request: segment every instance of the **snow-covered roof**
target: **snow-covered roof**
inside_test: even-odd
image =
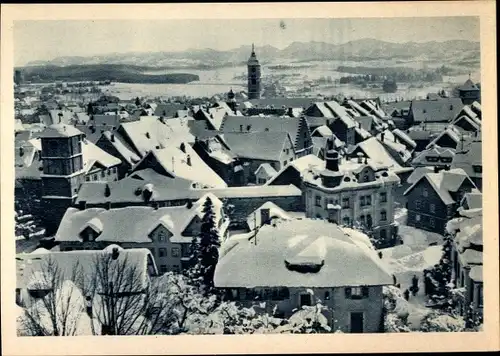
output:
[[[62,279],[71,281],[75,274],[75,267],[81,268],[83,278],[92,278],[96,271],[96,261],[102,259],[109,254],[108,250],[97,251],[95,250],[80,250],[76,251],[54,252],[43,254],[38,254],[34,256],[31,254],[16,254],[17,288],[43,289],[46,284],[45,278],[39,278],[49,271],[48,263],[55,263]],[[148,256],[152,256],[150,250],[145,248],[119,249],[119,254],[116,262],[117,264],[126,260],[128,265],[132,268],[137,267],[143,278],[143,283],[146,283]],[[141,288],[141,285],[136,285],[135,288]]]
[[[287,132],[228,132],[221,135],[222,139],[234,155],[239,157],[244,158],[268,161],[279,161],[284,148],[287,142],[293,150],[294,144],[292,140]]]
[[[387,151],[382,144],[376,137],[371,137],[359,143],[355,146],[360,148],[365,154],[365,155],[381,165],[385,166],[394,171],[397,172],[403,168]]]
[[[260,165],[254,173],[256,175],[258,175],[261,171],[269,178],[275,176],[277,172],[269,163],[264,163]]]
[[[478,282],[483,282],[483,266],[481,265],[477,265],[479,266],[472,266],[470,272],[469,271],[469,276],[473,281]]]
[[[363,116],[371,116],[371,113],[356,102],[353,100],[348,100],[347,102],[349,106],[357,111]]]
[[[462,168],[470,177],[482,177],[482,171],[476,171],[473,166],[478,166],[482,167],[483,164],[482,159],[482,141],[473,141],[466,145],[464,150],[457,151],[454,158],[452,163],[452,167],[458,168]]]
[[[321,159],[315,155],[310,154],[298,158],[290,162],[285,166],[266,183],[266,185],[272,185],[273,182],[277,180],[279,176],[283,174],[289,167],[291,167],[301,174],[311,169],[315,169],[319,171],[323,170],[325,167],[325,161]]]
[[[95,241],[115,242],[120,243],[124,242],[147,243],[152,242],[148,234],[160,225],[166,227],[172,234],[170,241],[174,243],[190,243],[193,236],[183,236],[184,231],[195,216],[202,218],[203,205],[209,196],[212,201],[217,222],[222,219],[222,202],[211,193],[207,193],[192,205],[191,209],[185,205],[181,206],[165,207],[156,209],[151,207],[129,207],[106,210],[101,208],[91,208],[84,210],[69,208],[65,213],[55,237],[55,241],[81,241],[80,233],[88,226],[94,226],[98,220],[99,225],[94,230],[99,234]]]
[[[448,125],[444,131],[442,132],[431,141],[426,147],[426,149],[428,149],[439,144],[436,143],[445,135],[449,137],[457,144],[459,143],[463,134],[462,133],[457,126],[453,125]]]
[[[53,124],[49,126],[39,134],[39,137],[44,138],[57,138],[70,137],[74,136],[83,135],[83,133],[72,125],[62,124]]]
[[[253,230],[255,226],[259,227],[262,225],[261,216],[261,210],[265,209],[269,209],[269,218],[277,218],[285,220],[290,220],[293,218],[284,211],[284,210],[272,202],[266,202],[250,214],[247,218],[247,224],[250,229]]]
[[[482,208],[482,193],[478,191],[476,192],[470,192],[465,194],[462,200],[462,206],[465,202],[467,205],[468,209],[478,209]]]
[[[400,140],[408,146],[406,147],[412,148],[414,149],[417,145],[415,141],[409,137],[406,133],[399,129],[394,129],[393,131],[392,129],[392,134],[397,137]]]
[[[432,146],[416,155],[412,161],[412,165],[428,165],[430,166],[440,162],[438,161],[443,158],[448,160],[445,161],[452,160],[449,162],[441,162],[450,164],[455,156],[455,150],[451,148],[444,148],[437,146]],[[428,159],[430,156],[431,160]],[[436,162],[435,160],[439,160]]]
[[[438,173],[431,173],[427,172],[424,174],[409,187],[404,193],[404,195],[408,195],[412,189],[423,179],[426,179],[442,200],[446,205],[454,203],[455,201],[450,194],[450,192],[456,192],[460,187],[465,180],[469,180],[472,185],[474,185],[473,183],[467,175],[464,170],[460,169],[452,169],[450,170],[443,170]]]
[[[329,127],[325,125],[323,125],[318,127],[312,132],[312,136],[315,136],[316,133],[322,137],[330,137],[334,134],[333,133]]]
[[[187,179],[209,187],[218,188],[226,187],[227,185],[222,178],[215,173],[200,157],[188,142],[181,142],[177,146],[173,143],[165,148],[152,150],[139,162],[132,168],[132,172],[139,168],[141,169],[148,168],[154,168],[149,166],[152,158],[159,163],[167,175]],[[181,148],[182,144],[184,145],[184,153]]]
[[[264,225],[257,234],[257,243],[242,239],[219,260],[216,268],[214,280],[216,287],[275,287],[279,286],[294,287],[332,287],[386,285],[392,284],[392,278],[380,260],[375,251],[361,247],[344,231],[339,227],[325,221],[308,219],[302,220],[277,221],[276,226]],[[294,269],[305,265],[312,265],[320,271],[313,273],[301,273]]]
[[[123,139],[121,136],[116,133],[111,133],[110,131],[106,131],[102,134],[105,139],[109,141],[110,144],[114,146],[114,147],[127,162],[131,165],[139,162],[140,158],[133,150]]]
[[[81,143],[82,147],[83,162],[83,167],[86,172],[90,171],[93,166],[97,163],[107,168],[113,167],[121,164],[121,160],[113,156],[97,146],[93,143],[88,140],[84,139]]]
[[[139,155],[143,156],[153,149],[159,149],[179,144],[181,142],[193,143],[195,139],[190,130],[189,122],[195,120],[191,118],[179,118],[163,119],[156,116],[141,116],[138,121],[122,123],[120,129],[126,134]]]

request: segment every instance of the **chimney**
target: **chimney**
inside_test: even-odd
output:
[[[105,197],[109,197],[111,193],[110,188],[108,184],[106,184],[104,193]]]
[[[261,226],[265,224],[270,224],[270,209],[261,209],[260,212],[261,224],[260,224]]]
[[[381,134],[381,141],[384,142],[385,133],[383,131]]]
[[[339,170],[339,155],[337,151],[335,150],[328,150],[325,157],[326,161],[326,169],[331,171],[338,172]]]
[[[115,142],[115,137],[113,133],[111,133],[111,137],[110,138],[111,142]]]
[[[243,132],[243,125],[240,125],[240,132]]]
[[[360,165],[363,161],[363,154],[362,152],[358,152],[357,155],[358,160],[357,158],[358,163],[360,163]]]
[[[439,173],[440,169],[438,166],[434,166],[434,173]]]
[[[150,139],[150,135],[149,132],[145,132],[147,133],[145,134],[148,139]]]
[[[24,154],[24,149],[25,148],[21,147],[19,149],[19,155],[22,157]]]
[[[451,165],[445,165],[444,168],[445,171],[449,171],[451,167],[449,166]]]
[[[187,165],[191,166],[191,160],[190,155],[187,155],[187,157],[186,161]]]
[[[184,153],[186,153],[186,148],[184,142],[182,142],[180,146],[181,151]]]
[[[365,159],[364,164],[368,164],[368,157],[365,157]]]
[[[119,254],[119,249],[116,247],[115,246],[112,250],[112,259],[115,260],[118,258]]]

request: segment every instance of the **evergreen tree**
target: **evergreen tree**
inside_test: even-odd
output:
[[[443,253],[438,265],[437,263],[431,271],[430,269],[430,281],[431,279],[433,293],[430,297],[434,302],[440,304],[444,310],[452,308],[451,293],[452,286],[450,285],[452,274],[451,260],[452,242],[452,236],[447,233],[443,246]]]
[[[213,291],[213,281],[215,269],[219,256],[218,250],[220,246],[219,234],[216,226],[214,208],[211,200],[208,196],[203,207],[203,216],[200,234],[198,237],[194,237],[191,246],[191,267],[189,272],[189,276],[193,283],[200,285],[207,294]]]

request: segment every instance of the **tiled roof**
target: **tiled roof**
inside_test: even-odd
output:
[[[443,98],[436,100],[416,100],[412,102],[411,109],[413,116],[414,122],[450,122],[455,119],[464,106],[460,98]]]
[[[185,110],[185,106],[184,104],[174,103],[159,103],[154,110],[154,116],[162,117],[174,117],[179,110]]]
[[[293,144],[287,132],[247,132],[243,133],[235,132],[229,132],[221,135],[222,138],[233,154],[239,157],[271,161],[279,161],[280,156],[284,148],[286,141],[289,140],[293,148]]]
[[[336,118],[341,120],[348,127],[346,128],[351,128],[357,126],[357,125],[353,118],[347,113],[346,109],[337,102],[335,101],[329,101],[325,103],[326,107],[330,109]]]
[[[469,90],[467,91],[474,90],[479,90],[479,88],[473,83],[471,79],[467,79],[467,80],[463,85],[458,88],[461,90]]]
[[[252,241],[242,239],[219,260],[216,268],[214,280],[216,287],[275,287],[279,286],[292,287],[331,287],[385,285],[392,284],[392,278],[374,250],[365,245],[364,247],[346,232],[336,225],[331,224],[325,221],[305,219],[301,220],[278,221],[277,226],[264,225],[257,234],[257,245]],[[295,265],[302,264],[314,264],[322,267],[315,273],[302,273],[288,269],[287,264]]]

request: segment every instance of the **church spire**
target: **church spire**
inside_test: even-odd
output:
[[[255,54],[255,50],[254,43],[252,43],[252,54]]]

